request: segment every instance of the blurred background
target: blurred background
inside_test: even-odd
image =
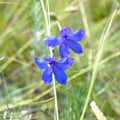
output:
[[[59,32],[58,23],[62,26],[69,26],[74,32],[78,29],[85,29],[86,33],[85,37],[80,43],[83,48],[83,54],[77,55],[72,52],[71,55],[75,59],[75,63],[70,69],[66,71],[68,76],[68,82],[66,86],[57,86],[58,101],[60,120],[79,120],[81,114],[84,106],[90,83],[92,75],[93,66],[96,61],[96,57],[98,50],[98,46],[100,46],[101,38],[102,34],[104,36],[106,32],[108,24],[112,17],[111,17],[115,10],[116,10],[111,27],[104,42],[102,51],[102,56],[100,60],[97,65],[98,70],[94,86],[91,97],[90,102],[94,100],[106,118],[108,120],[120,120],[120,7],[116,8],[120,1],[114,0],[54,0],[49,0],[49,4],[50,12],[48,16],[50,15],[51,21],[51,35],[58,35]],[[33,61],[33,57],[40,57],[49,56],[49,49],[44,45],[43,40],[45,36],[47,36],[46,30],[46,26],[44,16],[42,9],[40,0],[0,0],[0,120],[54,120],[54,99],[53,88],[52,83],[48,85],[44,85],[41,79],[41,75],[42,71],[39,71]],[[84,119],[85,120],[97,120],[97,119],[89,104]],[[44,0],[44,4],[47,10],[46,0]],[[56,48],[55,54],[57,55],[57,48]]]

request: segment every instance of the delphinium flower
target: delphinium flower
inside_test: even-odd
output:
[[[43,80],[45,84],[47,84],[51,82],[52,82],[52,74],[54,74],[56,81],[60,84],[66,84],[67,82],[67,76],[64,71],[65,70],[66,70],[73,64],[74,60],[73,58],[65,58],[61,60],[58,61],[55,57],[50,58],[44,57],[44,61],[39,58],[35,57],[37,58],[34,58],[34,61],[39,69],[41,70],[45,69],[42,75],[42,80]]]
[[[79,54],[83,52],[82,48],[80,44],[78,42],[82,40],[85,34],[85,31],[82,29],[80,29],[74,32],[73,33],[69,27],[66,27],[62,28],[58,36],[50,36],[46,37],[44,41],[46,45],[50,47],[54,47],[60,44],[59,51],[59,53],[62,59],[63,58],[69,57],[70,53],[70,49],[72,49],[75,53]]]

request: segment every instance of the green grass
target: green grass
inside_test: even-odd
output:
[[[120,116],[120,98],[119,94],[120,88],[120,52],[119,48],[120,38],[120,27],[119,23],[120,19],[120,8],[116,9],[119,2],[111,0],[98,1],[94,0],[85,0],[80,2],[80,3],[76,0],[49,0],[49,6],[51,15],[50,20],[50,29],[51,35],[57,35],[59,31],[58,26],[56,22],[56,17],[61,25],[62,26],[67,26],[71,27],[73,31],[80,28],[84,28],[86,30],[86,34],[85,38],[80,42],[83,47],[84,53],[80,55],[75,55],[72,51],[71,56],[75,58],[75,62],[73,66],[67,71],[68,78],[68,82],[67,86],[61,86],[56,84],[58,100],[59,114],[59,119],[62,120],[82,120],[81,115],[85,113],[83,116],[83,120],[97,120],[90,106],[90,102],[95,101],[97,105],[103,113],[106,116],[107,120],[119,120]],[[46,55],[49,56],[49,49],[44,45],[43,40],[44,37],[47,36],[45,19],[40,0],[25,0],[27,1],[19,0],[0,0],[0,120],[54,120],[54,95],[52,82],[50,85],[44,85],[40,77],[42,72],[38,70],[33,61],[33,57],[37,56],[42,57]],[[47,5],[46,0],[44,0],[44,4],[47,11]],[[92,86],[90,85],[93,80]],[[89,95],[87,99],[87,97],[89,91]],[[87,103],[84,101],[88,100]]]

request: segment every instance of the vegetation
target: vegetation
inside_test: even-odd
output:
[[[82,120],[81,115],[83,115],[83,120],[99,120],[91,108],[90,103],[94,101],[106,118],[108,120],[120,120],[120,48],[119,46],[120,42],[120,15],[119,2],[116,0],[103,0],[105,1],[95,0],[49,0],[49,5],[50,13],[46,13],[50,18],[51,31],[51,35],[57,35],[59,31],[59,24],[62,26],[68,26],[74,31],[81,28],[85,29],[86,33],[85,38],[81,42],[84,51],[83,54],[76,55],[72,52],[71,56],[77,61],[74,64],[67,72],[68,78],[68,82],[66,86],[62,86],[56,83],[57,91],[59,114],[59,119],[62,120]],[[44,44],[43,40],[45,36],[47,36],[45,20],[41,4],[41,0],[0,0],[0,120],[54,120],[54,96],[53,87],[52,83],[48,85],[43,84],[41,79],[41,75],[42,71],[39,71],[33,61],[33,57],[39,57],[43,58],[45,55],[49,56],[49,50]],[[47,12],[48,9],[47,2],[48,0],[44,0],[44,4]],[[55,50],[56,56],[58,54]],[[85,116],[82,114],[85,113]]]

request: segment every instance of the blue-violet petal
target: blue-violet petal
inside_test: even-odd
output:
[[[81,45],[75,41],[70,40],[69,43],[70,48],[74,51],[74,52],[79,54],[83,52]]]
[[[76,31],[67,38],[74,41],[78,41],[82,40],[85,34],[85,31],[82,29]]]
[[[42,79],[46,85],[47,84],[50,83],[52,80],[52,71],[50,67],[47,67],[43,73],[42,75]]]
[[[67,80],[67,76],[66,76],[65,72],[57,67],[54,67],[53,71],[55,76],[55,78],[59,84],[66,84]]]
[[[61,57],[62,58],[64,58],[67,57],[65,58],[69,57],[69,53],[70,54],[68,46],[63,43],[61,44],[60,45],[59,49],[59,53]]]
[[[43,61],[39,58],[35,57],[34,60],[34,61],[39,69],[45,69],[47,66],[46,62]]]
[[[63,29],[61,30],[59,35],[61,36],[59,37],[65,37],[72,33],[71,29],[68,27],[63,27],[65,28],[61,28]]]
[[[56,63],[55,65],[59,68],[63,70],[67,70],[71,65],[72,67],[73,62],[74,64],[74,59],[72,58],[67,58],[63,59],[57,62]]]
[[[58,45],[59,43],[58,37],[54,36],[49,36],[45,38],[44,41],[45,44],[50,47],[54,47]]]

